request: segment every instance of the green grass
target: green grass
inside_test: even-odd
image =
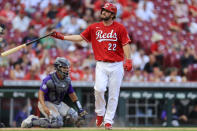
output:
[[[45,128],[47,129],[43,128],[30,128],[26,129],[20,128],[0,128],[0,131],[45,131],[43,130],[52,131],[82,131],[80,130],[85,131],[103,131],[106,129],[102,128],[98,128],[100,129],[96,128],[67,128],[53,129]],[[187,127],[179,128],[162,128],[148,127],[140,128],[142,127],[132,128],[120,128],[114,127],[112,131],[197,131],[197,128],[192,128],[188,127],[186,128]]]

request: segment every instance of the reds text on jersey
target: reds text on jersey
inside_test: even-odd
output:
[[[104,26],[103,22],[96,23],[91,25],[84,31],[80,34],[84,40],[85,40],[92,43],[92,47],[94,52],[95,58],[98,61],[114,62],[123,61],[124,59],[123,46],[129,43],[130,41],[130,39],[126,30],[124,26],[119,23],[114,21],[110,26]]]

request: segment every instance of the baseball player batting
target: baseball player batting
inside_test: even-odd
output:
[[[124,73],[124,69],[129,72],[132,68],[132,61],[130,57],[130,39],[126,30],[124,26],[114,20],[116,17],[117,9],[115,5],[111,3],[105,3],[101,10],[101,13],[100,17],[102,21],[98,23],[95,23],[91,25],[79,35],[73,35],[65,36],[60,33],[55,31],[51,36],[62,40],[67,40],[75,42],[79,42],[85,40],[88,42],[92,43],[93,50],[96,61],[96,74],[94,90],[95,96],[95,111],[97,115],[96,122],[96,127],[100,127],[104,121],[105,129],[112,129],[112,125],[118,102],[120,88]],[[106,102],[104,96],[105,91],[107,86],[109,87],[108,92],[108,102],[106,108]],[[124,58],[125,61],[123,65]]]

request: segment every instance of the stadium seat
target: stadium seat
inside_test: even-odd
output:
[[[188,70],[187,76],[188,80],[192,81],[196,81],[197,79],[197,64],[191,64],[193,65],[189,65]]]

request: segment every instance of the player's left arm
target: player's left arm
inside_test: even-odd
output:
[[[125,44],[123,47],[124,54],[125,56],[124,69],[127,71],[131,71],[133,67],[132,66],[131,52],[131,49],[130,44]]]
[[[83,117],[85,120],[85,115],[89,114],[86,112],[87,111],[83,109],[81,104],[80,101],[79,101],[77,96],[75,92],[72,93],[70,93],[69,96],[70,97],[72,101],[75,105],[76,106],[80,117]]]
[[[72,85],[70,84],[68,89],[68,93],[70,98],[77,108],[79,116],[85,119],[85,115],[89,114],[82,108],[80,101],[79,101],[77,96],[73,88],[72,89]]]
[[[129,43],[125,45],[124,44],[123,48],[125,59],[131,59],[131,48]]]
[[[127,31],[125,27],[123,26],[120,28],[121,32],[120,37],[121,35],[121,42],[123,49],[125,59],[124,64],[124,66],[123,64],[125,70],[127,71],[131,71],[132,70],[132,66],[131,53],[131,49],[130,44],[131,40],[130,39]]]

